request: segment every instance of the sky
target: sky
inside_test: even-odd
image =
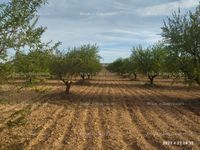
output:
[[[79,46],[82,44],[97,44],[99,47],[99,53],[102,58],[101,62],[108,63],[120,57],[124,58],[129,56],[131,53],[131,48],[140,44],[146,47],[162,39],[161,35],[161,28],[163,25],[163,20],[168,16],[170,16],[173,11],[177,11],[179,7],[183,13],[188,10],[193,10],[198,4],[200,0],[48,0],[48,3],[39,10],[38,14],[40,17],[38,25],[46,26],[47,30],[42,37],[43,41],[48,41],[52,40],[55,42],[60,41],[62,44],[59,49],[67,51],[69,47]],[[0,0],[1,2],[6,0]]]

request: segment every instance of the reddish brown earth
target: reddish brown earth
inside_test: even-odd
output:
[[[90,85],[73,85],[69,96],[63,93],[64,87],[56,81],[49,81],[43,85],[36,86],[32,88],[26,88],[19,91],[15,86],[9,85],[3,85],[0,91],[0,150],[25,149],[37,149],[41,150],[62,149],[77,150],[82,149],[101,150],[99,149],[128,150],[134,149],[137,150],[152,150],[156,149],[160,150],[175,149],[194,149],[198,150],[200,147],[200,89],[197,87],[187,87],[180,83],[170,86],[170,81],[159,79],[156,83],[158,86],[152,88],[144,86],[144,82],[138,81],[130,81],[107,73],[93,78],[90,82]],[[178,143],[166,144],[167,141],[176,142],[193,142],[191,143]]]

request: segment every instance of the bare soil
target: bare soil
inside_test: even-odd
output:
[[[144,85],[144,81],[132,81],[107,73],[95,77],[86,85],[72,85],[71,93],[69,95],[65,94],[63,85],[57,81],[52,81],[31,87],[24,88],[20,90],[14,85],[2,85],[0,92],[0,150],[19,150],[23,149],[44,150],[58,149],[75,150],[83,149],[98,150],[106,149],[121,150],[152,150],[156,149],[160,150],[183,149],[200,149],[200,88],[196,87],[188,87],[181,83],[170,85],[170,80],[156,79],[156,87],[148,87]]]

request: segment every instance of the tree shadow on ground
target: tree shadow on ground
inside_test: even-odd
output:
[[[98,84],[98,87],[102,87],[104,88],[116,86],[123,88],[137,88],[146,89],[165,90],[182,91],[199,90],[200,90],[200,86],[195,86],[179,85],[165,85],[158,83],[156,83],[152,86],[149,85],[148,82],[141,83],[140,81],[140,83],[136,81],[137,82],[120,82],[116,83],[111,81],[111,82],[106,83]],[[91,85],[93,84],[92,82]]]
[[[161,105],[168,108],[175,106],[181,107],[187,110],[192,112],[198,116],[200,111],[200,94],[198,94],[192,98],[184,98],[180,99],[174,95],[154,94],[158,91],[167,90],[171,90],[180,93],[183,91],[188,91],[188,89],[184,86],[173,86],[157,85],[153,87],[150,87],[140,83],[122,82],[112,82],[114,81],[98,82],[92,81],[87,85],[73,85],[71,93],[69,94],[64,93],[64,87],[62,92],[61,88],[60,90],[46,91],[44,95],[38,99],[42,102],[47,102],[51,104],[62,105],[74,104],[87,105],[91,104],[95,106],[101,105],[105,106],[106,105],[110,105],[108,106],[114,105],[121,108],[123,104],[130,105],[136,105],[145,107],[150,106],[154,107],[156,105]],[[113,88],[113,91],[118,90],[118,92],[111,93],[109,92],[98,92],[98,90],[103,89],[107,89]],[[143,92],[135,93],[135,88],[138,91],[142,90],[143,91],[148,90],[151,94],[144,94]],[[8,91],[0,92],[1,96],[8,95],[12,92]],[[84,91],[81,92],[77,90],[83,88],[87,88],[89,92],[88,93]],[[200,87],[190,87],[190,90],[200,90]],[[75,90],[73,90],[73,86],[79,87]],[[120,93],[122,89],[127,92]],[[97,92],[94,92],[94,88],[97,88]],[[30,100],[30,104],[35,102]],[[24,94],[28,94],[26,91]],[[54,83],[52,86],[55,87]],[[198,96],[199,98],[194,98]],[[64,84],[59,84],[62,85]],[[162,92],[157,92],[160,93]]]
[[[169,109],[177,107],[180,108],[187,110],[194,113],[195,115],[200,116],[200,97],[198,98],[193,98],[181,99],[176,97],[170,96],[158,96],[151,94],[153,95],[138,95],[140,94],[134,95],[126,95],[128,94],[121,95],[117,95],[119,94],[114,95],[107,93],[101,93],[100,95],[93,93],[86,94],[82,93],[73,92],[69,94],[65,94],[64,92],[52,92],[54,93],[49,93],[44,96],[43,99],[47,99],[50,104],[60,105],[77,104],[85,106],[90,105],[95,106],[93,107],[104,106],[111,106],[113,105],[117,107],[123,107],[123,103],[124,104],[128,106],[131,105],[135,105],[147,108],[148,110],[151,105],[151,109],[155,106],[162,106],[163,109]]]

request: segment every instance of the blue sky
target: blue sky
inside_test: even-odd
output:
[[[141,44],[146,47],[161,39],[160,32],[161,34],[161,27],[165,18],[180,7],[183,12],[194,9],[198,4],[200,0],[129,0],[48,0],[48,3],[40,9],[38,13],[40,17],[38,25],[47,26],[47,31],[42,37],[44,41],[48,41],[52,40],[56,42],[58,41],[63,42],[59,49],[66,50],[70,47],[79,46],[82,44],[95,43],[99,46],[99,54],[103,57],[102,62],[110,62],[119,57],[127,57],[131,54],[131,47]]]

